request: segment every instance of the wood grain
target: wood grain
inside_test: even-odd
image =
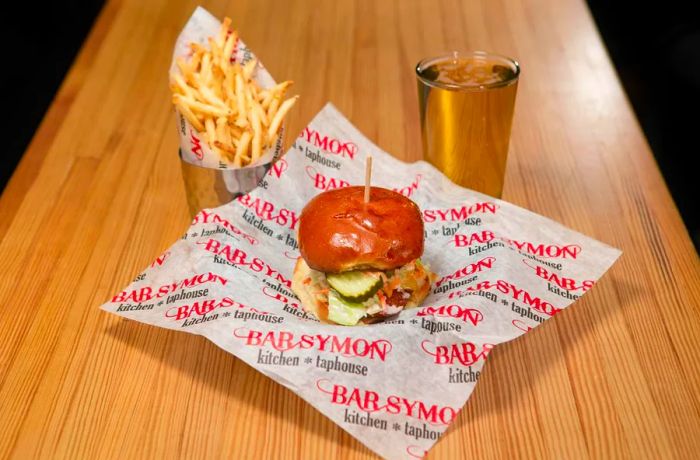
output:
[[[215,0],[203,4],[217,16],[230,15],[242,35],[277,79],[293,79],[302,100],[291,116],[288,132],[297,133],[328,100],[334,103],[368,138],[403,160],[420,159],[417,101],[413,67],[420,58],[452,49],[487,49],[519,58],[522,68],[504,198],[624,250],[624,255],[593,291],[571,308],[521,339],[499,346],[491,356],[475,392],[455,423],[429,454],[428,458],[692,458],[700,451],[700,263],[582,0],[332,2]],[[176,149],[177,142],[167,86],[167,71],[174,39],[197,3],[183,0],[112,0],[106,5],[0,202],[0,458],[372,458],[373,454],[299,398],[200,337],[148,327],[104,313],[96,308],[178,237],[189,222]]]

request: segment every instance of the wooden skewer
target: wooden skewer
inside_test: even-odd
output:
[[[365,185],[364,194],[364,202],[367,203],[370,201],[370,190],[371,178],[372,160],[372,156],[367,156],[366,163]]]

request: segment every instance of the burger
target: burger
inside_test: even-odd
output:
[[[292,280],[292,289],[300,300],[305,310],[315,315],[320,321],[349,326],[377,322],[396,314],[405,309],[418,306],[429,293],[435,275],[420,261],[424,248],[424,226],[420,210],[414,202],[401,194],[379,187],[371,187],[368,202],[364,201],[364,187],[354,186],[324,192],[313,198],[302,211],[299,222],[298,239],[301,256],[297,261]]]

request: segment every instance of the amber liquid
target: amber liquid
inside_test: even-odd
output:
[[[424,159],[435,166],[454,182],[462,186],[499,198],[502,193],[517,84],[517,67],[509,61],[475,56],[471,57],[452,57],[428,63],[426,67],[417,69],[419,77],[418,83]]]

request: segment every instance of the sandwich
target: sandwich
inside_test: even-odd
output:
[[[404,309],[418,306],[430,292],[435,276],[420,260],[424,249],[424,226],[420,210],[414,202],[399,193],[379,187],[371,187],[368,202],[364,200],[364,187],[354,186],[324,192],[313,198],[302,211],[299,222],[298,239],[301,256],[297,260],[292,279],[292,289],[300,300],[304,309],[313,314],[322,322],[351,326],[378,322],[397,314]]]

